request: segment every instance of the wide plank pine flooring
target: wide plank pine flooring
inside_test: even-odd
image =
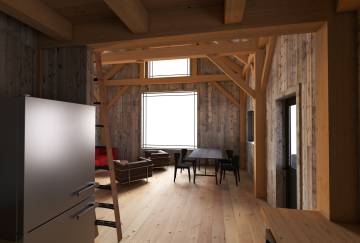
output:
[[[240,242],[264,242],[265,229],[260,212],[260,206],[267,206],[265,202],[255,199],[252,192],[252,182],[245,172],[241,172],[241,181],[239,187],[235,186],[234,177],[229,171],[222,185],[215,185],[215,177],[197,177],[197,184],[189,183],[187,173],[178,173],[176,183],[173,183],[173,176],[174,168],[170,166],[164,170],[157,170],[148,182],[144,181],[135,182],[129,185],[119,185],[119,199],[123,231],[123,238],[121,242],[128,243],[156,242],[163,243],[214,242],[218,243],[225,242],[231,243]],[[99,234],[94,243],[116,243],[116,234],[113,228],[99,227]],[[95,195],[98,202],[111,202],[110,191],[98,190]],[[96,209],[97,219],[113,219],[112,210]],[[107,181],[100,172],[97,176],[97,181],[103,183]]]

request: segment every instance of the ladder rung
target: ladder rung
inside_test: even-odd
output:
[[[97,207],[101,208],[110,209],[114,210],[114,205],[113,204],[105,203],[97,203]]]
[[[96,124],[96,127],[101,128],[103,128],[105,126],[101,124]]]
[[[103,165],[105,166],[95,166],[95,170],[107,170],[108,172],[109,168],[107,165]]]
[[[117,228],[116,223],[112,221],[100,220],[96,220],[95,223],[95,225],[99,226],[103,226]]]
[[[97,187],[98,189],[111,190],[111,185],[110,184],[106,185],[101,185],[100,183]]]

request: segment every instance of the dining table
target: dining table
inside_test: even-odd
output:
[[[193,181],[195,184],[196,176],[213,176],[215,177],[216,185],[217,183],[217,174],[219,166],[219,160],[224,159],[225,159],[224,153],[223,150],[214,148],[197,148],[193,150],[189,156],[190,159],[195,159],[195,161],[193,167],[194,174]],[[205,168],[205,174],[197,173],[197,168],[196,163],[199,163],[201,159],[212,160],[214,160],[214,169],[215,173],[213,174],[207,174],[206,171],[206,165]]]

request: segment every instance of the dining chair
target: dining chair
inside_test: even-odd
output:
[[[190,169],[192,166],[193,165],[192,162],[184,162],[182,157],[180,160],[180,153],[174,153],[174,160],[175,164],[174,173],[174,183],[176,179],[177,171],[179,169],[186,169],[188,170],[189,182],[191,181],[190,170]]]
[[[222,164],[226,164],[226,163],[230,164],[232,163],[233,155],[233,150],[225,150],[226,156],[226,158],[224,159],[219,160],[219,164],[221,165]],[[224,177],[225,179],[225,174]]]
[[[184,148],[185,149],[181,149],[181,158],[182,162],[189,162],[194,164],[196,161],[196,159],[191,158],[187,157],[188,150]]]
[[[232,157],[231,162],[220,163],[220,185],[221,183],[223,178],[225,178],[225,175],[226,171],[231,171],[234,173],[236,184],[236,186],[238,186],[238,182],[240,182],[240,175],[239,160],[239,156],[236,155]]]

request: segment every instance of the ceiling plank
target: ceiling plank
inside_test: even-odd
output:
[[[360,0],[338,0],[337,7],[337,12],[341,12],[352,11],[359,10],[360,8]]]
[[[200,75],[181,77],[175,77],[153,78],[128,79],[120,80],[109,80],[105,81],[105,85],[108,86],[121,86],[142,85],[164,84],[168,84],[193,83],[210,82],[217,81],[228,81],[229,79],[226,75],[218,74],[216,75]]]
[[[254,98],[255,98],[256,95],[254,89],[251,88],[245,81],[242,77],[242,75],[237,73],[231,68],[227,65],[225,60],[226,60],[227,57],[217,58],[213,56],[208,56],[209,60],[213,62],[219,69],[223,71],[226,76],[227,76],[236,84],[242,89],[250,96]]]
[[[244,15],[246,3],[246,0],[225,0],[224,15],[224,23],[227,24],[231,24],[240,23],[242,20]]]
[[[145,33],[148,31],[149,21],[148,13],[140,0],[103,0],[132,32],[136,34]]]
[[[240,109],[240,102],[228,91],[219,83],[217,82],[211,82],[212,85],[218,89],[221,94],[222,94],[231,101],[232,105],[233,104]]]
[[[24,23],[46,35],[57,40],[72,40],[72,24],[56,12],[44,4],[39,0],[0,0],[0,10]]]
[[[230,55],[240,53],[252,53],[256,51],[257,45],[256,41],[250,41],[245,42],[233,43],[227,42],[216,44],[210,44],[192,45],[173,47],[156,48],[152,48],[141,50],[136,50],[113,52],[108,52],[103,54],[103,64],[109,64],[130,63],[139,62],[139,60],[143,61],[152,60],[159,60],[181,58],[190,58],[205,57],[208,55]]]

